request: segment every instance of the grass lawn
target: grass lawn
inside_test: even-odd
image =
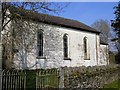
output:
[[[101,90],[120,90],[120,80],[115,80],[117,81],[114,81],[110,84],[104,85],[103,89]]]

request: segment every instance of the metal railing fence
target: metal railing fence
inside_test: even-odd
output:
[[[42,89],[40,90],[44,89],[47,90],[58,89],[59,87],[59,70],[57,69],[48,69],[46,70],[38,70],[36,74],[36,90]]]
[[[2,81],[2,90],[25,90],[26,86],[26,72],[23,70],[3,70],[2,73],[2,79],[1,77]]]

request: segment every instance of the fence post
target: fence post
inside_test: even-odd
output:
[[[64,89],[64,69],[61,67],[59,70],[59,77],[60,75],[59,82],[59,88],[60,90]]]
[[[0,68],[0,90],[2,90],[2,70]]]

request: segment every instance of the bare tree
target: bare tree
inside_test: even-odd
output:
[[[27,20],[24,19],[21,12],[17,11],[16,12],[16,8],[22,11],[26,11],[23,13],[36,12],[34,13],[41,12],[47,13],[50,12],[56,13],[58,14],[62,9],[68,5],[68,4],[63,5],[65,6],[60,6],[59,4],[47,2],[18,2],[20,3],[14,2],[16,3],[10,2],[6,2],[2,3],[2,41],[3,53],[2,55],[5,68],[10,69],[12,68],[13,58],[14,55],[17,51],[18,53],[18,47],[21,50],[23,50],[18,54],[22,56],[22,60],[25,65],[26,61],[26,57],[28,51],[29,52],[31,48],[32,51],[32,47],[34,43],[36,38],[35,35],[37,30],[34,28],[37,28],[37,26],[32,24],[31,19],[32,15],[27,17]],[[42,17],[40,17],[43,19],[46,19]],[[41,27],[43,27],[42,24]]]
[[[3,2],[2,5],[2,29],[4,29],[4,28],[13,18],[9,12],[9,14],[5,14],[7,13],[7,9],[8,11],[10,7],[11,9],[11,6],[16,7],[22,9],[28,10],[34,12],[41,12],[48,13],[52,12],[58,14],[60,13],[58,12],[60,12],[66,7],[70,4],[68,3],[64,4],[60,4],[51,2]],[[14,15],[19,16],[18,13],[14,12]],[[5,23],[6,19],[7,18],[11,19],[9,20],[6,22]]]
[[[1,45],[2,47],[1,38],[1,33],[2,27],[1,29],[2,26],[2,22],[1,24],[2,20],[2,18],[1,11],[2,13],[1,6],[1,1],[0,4],[0,76],[2,76],[2,49]],[[2,82],[0,82],[0,90],[2,90]],[[2,78],[3,77],[0,77],[0,81]]]
[[[2,46],[1,40],[1,36],[2,24],[2,14],[0,14],[0,46]],[[0,71],[2,68],[2,47],[0,47]],[[1,7],[2,9],[1,3],[0,1],[0,13],[2,13]]]
[[[101,40],[108,43],[108,36],[110,29],[110,25],[108,21],[106,20],[101,19],[96,21],[90,26],[101,32],[100,35],[100,40]]]

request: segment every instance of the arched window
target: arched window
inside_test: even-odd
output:
[[[87,37],[84,37],[84,53],[87,54]]]
[[[88,38],[86,37],[85,36],[83,40],[84,46],[84,59],[90,59],[88,47]]]
[[[39,57],[43,56],[43,31],[41,30],[42,31],[38,31],[37,36],[37,50],[38,48],[37,53],[38,58]]]
[[[63,39],[64,51],[64,58],[68,58],[68,38],[67,34],[64,34]]]

